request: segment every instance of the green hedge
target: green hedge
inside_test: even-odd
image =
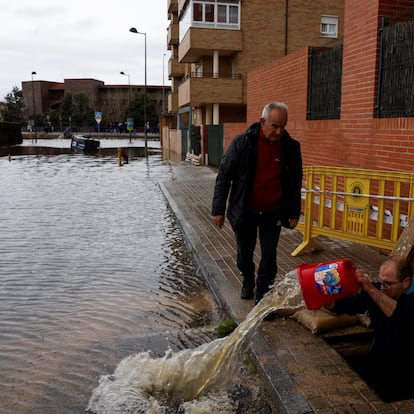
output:
[[[0,122],[0,146],[7,146],[20,144],[23,142],[22,137],[21,130],[21,126],[19,123],[5,122]]]

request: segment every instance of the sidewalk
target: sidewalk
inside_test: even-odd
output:
[[[249,346],[249,352],[278,410],[277,414],[295,414],[314,413],[323,414],[414,413],[414,399],[390,404],[384,403],[349,366],[338,353],[321,338],[291,319],[277,317],[274,321],[261,323]],[[204,274],[212,292],[231,317],[238,321],[242,321],[253,306],[253,301],[240,300],[241,280],[235,262],[236,253],[234,235],[227,221],[223,229],[216,228],[211,221],[211,204],[216,172],[209,168],[185,163],[172,166],[175,180],[160,184],[161,188],[183,231],[187,242]],[[295,268],[300,263],[314,263],[345,258],[351,259],[357,267],[369,274],[375,274],[385,257],[366,246],[323,237],[318,240],[324,248],[323,252],[308,252],[293,258],[290,253],[303,241],[299,231],[282,229],[278,250],[278,278]]]

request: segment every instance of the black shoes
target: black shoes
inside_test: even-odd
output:
[[[242,286],[241,295],[241,299],[249,300],[254,298],[254,288],[248,285],[244,285]]]
[[[254,298],[254,289],[255,288],[250,285],[245,285],[243,284],[241,292],[241,299],[249,300]],[[262,319],[265,321],[273,321],[276,317],[276,313],[274,312],[270,312]],[[261,298],[260,299],[256,297],[255,302],[256,306],[259,302]]]

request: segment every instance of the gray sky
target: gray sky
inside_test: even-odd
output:
[[[168,78],[168,60],[171,52],[167,50],[167,30],[169,23],[167,16],[167,0],[121,0],[115,1],[99,0],[0,0],[0,101],[4,100],[5,95],[16,85],[21,88],[21,81],[30,81],[32,71],[37,72],[33,79],[60,82],[69,78],[92,78],[104,81],[106,85],[117,84],[128,84],[128,77],[120,75],[120,70],[129,74],[131,84],[144,84],[144,76],[145,36],[128,32],[131,27],[136,27],[139,32],[146,32],[147,48],[147,85],[170,85]]]

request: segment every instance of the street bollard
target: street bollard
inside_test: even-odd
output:
[[[121,166],[123,165],[122,160],[122,151],[121,147],[118,147],[118,165]]]

